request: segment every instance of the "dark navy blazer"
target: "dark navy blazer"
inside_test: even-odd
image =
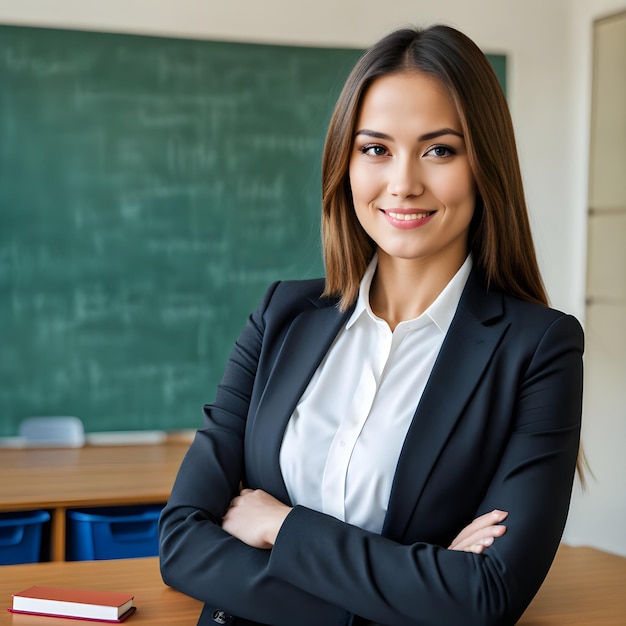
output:
[[[532,599],[546,575],[560,541],[568,511],[579,443],[581,411],[583,332],[576,318],[487,289],[480,271],[474,267],[406,437],[397,467],[382,535],[371,533],[298,505],[286,518],[272,551],[251,548],[221,530],[220,520],[240,484],[265,490],[285,503],[290,503],[279,466],[279,452],[285,427],[309,380],[351,312],[339,313],[334,300],[321,299],[322,280],[277,283],[271,286],[236,343],[213,404],[205,406],[206,427],[197,434],[182,465],[160,523],[161,572],[166,583],[207,603],[201,624],[269,624],[273,626],[328,626],[371,623],[393,626],[465,626],[515,623]],[[508,511],[507,532],[481,555],[446,550],[454,536],[475,517],[496,508]]]

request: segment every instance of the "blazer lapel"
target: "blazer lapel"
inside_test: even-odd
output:
[[[256,438],[256,444],[257,466],[261,473],[260,477],[265,489],[287,503],[289,499],[280,469],[279,455],[285,429],[298,401],[304,392],[315,371],[329,349],[340,329],[347,320],[352,311],[341,313],[332,302],[327,306],[315,300],[316,308],[305,311],[295,318],[286,335],[258,406],[254,426],[249,436]]]
[[[485,324],[503,315],[501,294],[488,292],[482,285],[480,274],[475,269],[470,276],[462,297],[427,384],[406,437],[396,471],[387,514],[382,534],[397,541],[401,540],[426,484],[431,470],[462,412],[464,406],[481,377],[509,324]]]

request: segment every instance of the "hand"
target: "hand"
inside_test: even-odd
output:
[[[480,554],[488,547],[492,545],[496,537],[502,536],[506,531],[506,526],[499,524],[508,516],[508,512],[498,510],[494,510],[475,519],[459,533],[447,549],[453,550],[471,552],[475,554]]]
[[[274,544],[280,528],[291,508],[267,493],[261,490],[243,489],[238,496],[233,499],[222,520],[222,528],[231,535],[252,547],[266,549],[272,548]]]

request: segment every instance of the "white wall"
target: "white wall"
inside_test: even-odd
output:
[[[603,319],[601,332],[594,332],[591,318],[587,328],[587,366],[583,420],[583,439],[594,476],[589,481],[588,489],[584,492],[578,484],[573,497],[565,538],[572,545],[588,544],[626,556],[626,456],[623,449],[625,428],[623,380],[617,380],[625,367],[623,320],[615,319],[610,327]],[[575,0],[571,33],[572,71],[574,78],[573,102],[574,106],[574,136],[573,187],[575,192],[576,216],[586,220],[580,208],[588,203],[589,135],[591,113],[593,21],[626,10],[626,2],[622,0]],[[583,275],[586,267],[586,256],[580,253],[573,269]],[[607,330],[613,327],[618,331],[609,341],[608,350],[601,348]],[[579,245],[583,251],[586,241],[582,223],[577,231],[581,237]]]
[[[626,9],[626,0],[437,0],[387,0],[318,0],[311,2],[288,0],[127,0],[0,0],[0,23],[46,26],[213,39],[309,45],[365,47],[396,26],[444,22],[461,28],[487,52],[505,52],[509,59],[509,100],[516,130],[525,184],[541,267],[553,305],[584,319],[588,146],[591,74],[591,38],[593,18]],[[603,511],[590,511],[591,504],[577,492],[565,540],[599,546],[591,519],[602,517]],[[600,546],[626,554],[626,545]],[[622,527],[626,518],[612,521]]]

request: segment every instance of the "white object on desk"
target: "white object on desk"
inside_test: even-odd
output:
[[[14,436],[16,437],[0,437],[0,448],[22,448],[26,447],[26,440],[21,437]]]
[[[119,445],[142,445],[159,444],[165,442],[168,434],[164,431],[152,430],[150,431],[122,431],[98,432],[88,433],[86,436],[86,442],[90,445],[112,446]]]
[[[23,441],[23,445],[27,447],[82,447],[85,442],[85,435],[82,421],[78,417],[64,416],[28,417],[21,422],[18,435]]]

